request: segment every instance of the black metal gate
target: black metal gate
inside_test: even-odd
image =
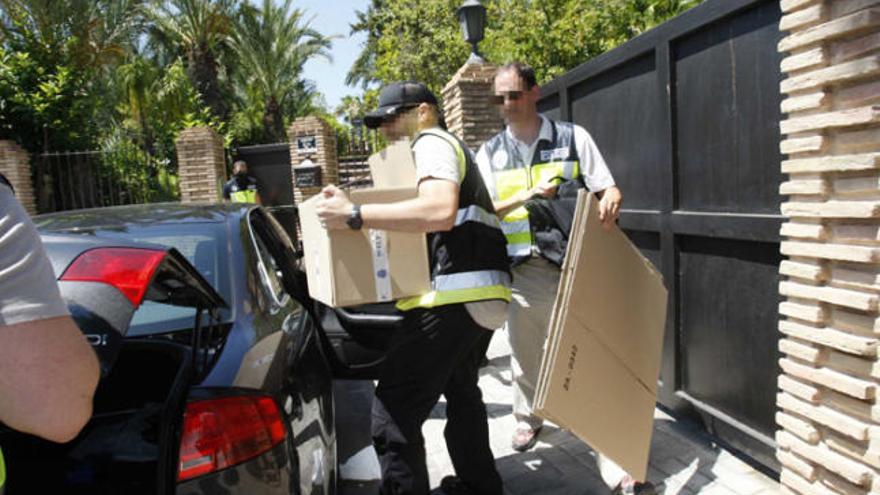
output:
[[[660,399],[663,405],[700,419],[719,439],[777,471],[773,441],[778,351],[776,329],[778,296],[779,230],[780,224],[778,187],[781,181],[779,142],[780,101],[779,0],[711,0],[643,35],[579,67],[542,87],[541,109],[549,116],[581,124],[591,132],[625,195],[621,226],[654,264],[662,270],[670,295]]]
[[[51,152],[34,155],[32,161],[34,172],[36,198],[38,211],[42,213],[78,209],[174,200],[178,195],[176,180],[147,153],[136,149],[123,148],[118,150],[63,152]]]
[[[289,205],[294,203],[292,181],[292,175],[289,143],[268,144],[239,147],[232,152],[232,160],[244,160],[248,165],[248,172],[257,179],[259,192],[264,205],[268,206]]]

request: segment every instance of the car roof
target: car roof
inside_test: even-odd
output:
[[[34,221],[40,230],[56,232],[100,230],[136,225],[148,226],[160,224],[219,223],[245,215],[255,205],[239,203],[190,203],[170,202],[135,205],[130,205],[66,211],[35,216]]]

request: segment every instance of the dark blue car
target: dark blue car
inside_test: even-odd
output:
[[[373,378],[385,343],[399,320],[390,308],[376,307],[352,311],[331,310],[310,300],[295,241],[295,208],[280,208],[274,214],[254,205],[229,204],[189,205],[174,203],[81,210],[40,216],[35,219],[74,317],[100,355],[105,372],[96,395],[93,419],[72,443],[58,445],[6,430],[0,436],[9,467],[8,495],[39,493],[101,494],[335,494],[337,471],[332,377]]]

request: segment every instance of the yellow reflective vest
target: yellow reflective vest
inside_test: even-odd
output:
[[[252,177],[248,176],[241,179],[234,177],[227,182],[223,188],[223,197],[233,202],[248,203],[256,203],[256,199],[258,190],[257,185],[257,181]]]
[[[5,463],[2,451],[0,448],[0,495],[3,495],[5,485],[6,477],[6,472]]]
[[[442,138],[454,148],[458,157],[460,177],[459,206],[454,226],[450,231],[429,233],[428,238],[432,285],[432,291],[421,296],[400,299],[397,304],[398,309],[430,308],[443,305],[488,300],[501,300],[509,302],[511,298],[511,280],[505,248],[505,238],[493,208],[491,198],[471,154],[464,143],[454,136],[439,128],[433,128],[420,133],[415,142],[428,135]]]
[[[505,200],[544,182],[553,181],[560,183],[565,180],[574,179],[580,175],[580,162],[574,139],[574,126],[569,123],[550,121],[552,132],[552,140],[540,139],[532,157],[520,157],[514,143],[506,131],[502,131],[484,144],[489,161],[494,188],[495,200]],[[529,213],[523,205],[508,213],[503,219],[501,225],[507,241],[507,255],[512,258],[531,257],[531,248],[534,243],[529,221]]]

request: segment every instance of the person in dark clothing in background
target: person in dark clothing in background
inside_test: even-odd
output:
[[[224,199],[234,202],[263,204],[257,187],[257,180],[248,174],[248,167],[245,161],[241,160],[237,160],[233,165],[233,176],[223,187],[222,194]]]

